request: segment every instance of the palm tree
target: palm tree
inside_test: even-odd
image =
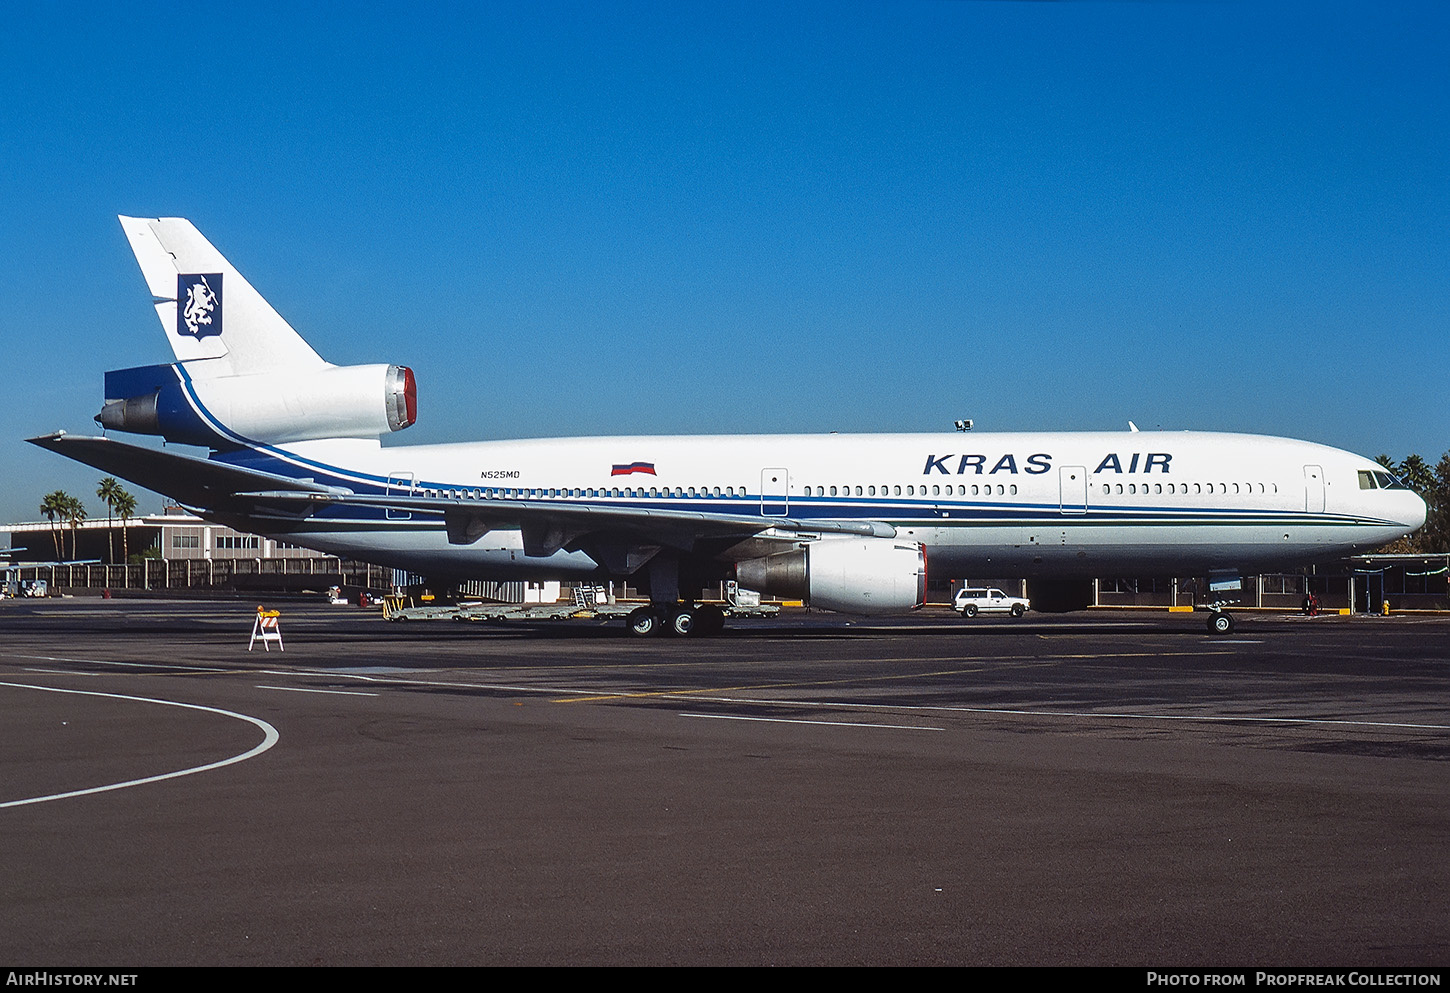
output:
[[[65,518],[71,527],[72,535],[72,545],[71,554],[73,559],[78,558],[78,531],[80,524],[87,519],[88,514],[81,500],[66,495]]]
[[[123,491],[121,486],[115,478],[107,476],[101,481],[95,495],[103,500],[107,508],[108,563],[114,562],[114,554],[112,528],[111,523],[118,495]]]
[[[114,505],[115,512],[122,522],[123,554],[123,562],[129,562],[127,522],[135,513],[137,502],[135,496],[130,493],[123,488],[118,488]]]
[[[57,560],[62,557],[59,531],[56,526],[57,518],[64,522],[69,502],[73,499],[63,491],[54,491],[44,496],[39,510],[52,524],[52,534]]]

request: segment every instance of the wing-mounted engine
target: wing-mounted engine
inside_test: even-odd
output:
[[[816,607],[849,613],[876,614],[917,609],[925,602],[926,578],[925,546],[889,538],[824,538],[787,551],[736,563],[736,577],[741,586],[780,597],[799,598]]]
[[[205,377],[192,375],[196,363],[179,363],[107,372],[105,405],[94,419],[105,428],[135,433],[157,435],[176,443],[223,447],[251,442],[273,444],[331,438],[373,438],[411,426],[417,415],[416,385],[411,368],[393,365],[330,366],[298,372],[276,370],[240,375]]]

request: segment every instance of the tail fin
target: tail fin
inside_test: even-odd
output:
[[[318,371],[329,366],[187,219],[177,218],[146,219],[121,216],[119,219],[152,294],[156,310],[175,355],[193,377],[205,379],[286,369],[292,372]]]

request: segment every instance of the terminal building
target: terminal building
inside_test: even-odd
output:
[[[237,531],[202,519],[174,505],[160,514],[130,518],[123,529],[120,519],[87,519],[73,529],[65,522],[29,522],[0,526],[10,537],[11,550],[6,575],[11,584],[42,579],[52,591],[96,589],[125,590],[206,589],[324,590],[335,585],[378,589],[393,585],[393,569],[353,562],[280,541]]]

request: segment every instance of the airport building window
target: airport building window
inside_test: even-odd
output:
[[[260,549],[260,538],[254,535],[222,534],[216,537],[216,548],[221,549]],[[193,545],[183,547],[197,547]]]

